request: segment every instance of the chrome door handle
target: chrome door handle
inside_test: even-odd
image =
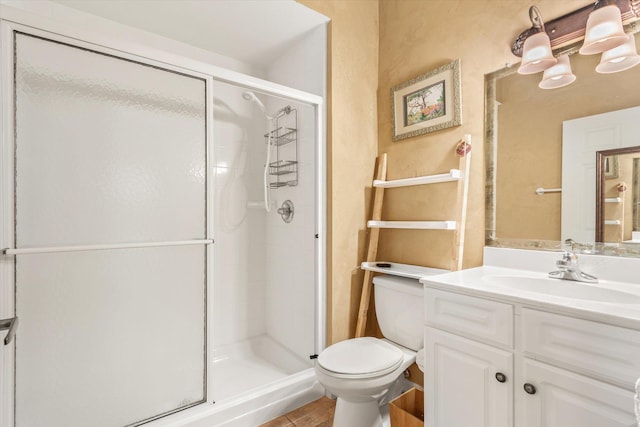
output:
[[[11,341],[15,335],[18,325],[19,321],[17,316],[12,318],[0,320],[0,331],[4,330],[8,330],[8,331],[4,339],[4,345],[8,345]]]

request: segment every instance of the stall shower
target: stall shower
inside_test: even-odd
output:
[[[219,196],[216,200],[216,210],[221,220],[216,226],[216,262],[214,266],[214,376],[226,379],[213,387],[214,400],[223,399],[262,383],[305,371],[313,366],[315,331],[314,286],[315,268],[315,214],[314,117],[312,108],[306,105],[246,91],[229,84],[214,82],[214,125],[216,181]],[[294,221],[284,222],[277,211],[287,199],[295,204]]]
[[[157,426],[251,426],[270,414],[245,418],[264,407],[277,412],[282,402],[305,401],[322,394],[313,374],[313,358],[323,347],[322,212],[320,98],[287,87],[238,76],[216,78],[217,70],[185,68],[13,23],[2,22],[3,129],[1,198],[3,206],[0,317],[20,318],[14,339],[1,351],[1,427],[114,427],[147,424]]]

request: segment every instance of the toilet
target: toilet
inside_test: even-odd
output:
[[[423,329],[424,319],[423,288],[418,280],[394,276],[383,275],[374,277],[375,305],[378,322],[384,338],[365,337],[346,340],[327,347],[318,357],[315,370],[318,381],[329,392],[337,397],[333,427],[383,427],[379,406],[380,401],[408,367],[416,361],[416,354],[423,346]]]

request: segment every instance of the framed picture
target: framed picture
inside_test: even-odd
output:
[[[456,60],[399,85],[393,87],[391,91],[392,101],[393,135],[393,141],[399,140],[460,125],[461,119],[460,59]]]

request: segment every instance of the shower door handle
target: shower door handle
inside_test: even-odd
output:
[[[0,320],[0,331],[4,330],[8,330],[4,339],[4,345],[8,345],[11,341],[15,335],[18,325],[19,321],[17,316],[12,318]]]

